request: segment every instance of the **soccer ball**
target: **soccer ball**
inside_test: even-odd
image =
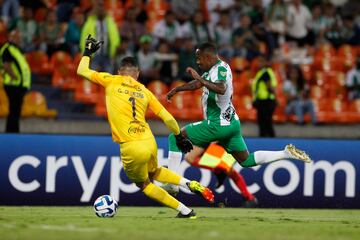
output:
[[[115,216],[116,212],[117,212],[118,204],[110,195],[102,195],[95,200],[94,205],[94,209],[95,213],[98,217],[107,218]]]

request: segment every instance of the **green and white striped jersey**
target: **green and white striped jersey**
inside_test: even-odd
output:
[[[211,122],[218,123],[222,126],[230,125],[230,123],[233,117],[238,118],[232,103],[233,86],[232,83],[232,73],[229,65],[223,61],[219,60],[209,71],[204,73],[202,76],[205,80],[213,82],[222,81],[226,82],[227,87],[226,91],[224,95],[217,94],[210,90],[205,87],[203,88],[202,101],[202,105],[203,109],[204,119],[208,120]]]

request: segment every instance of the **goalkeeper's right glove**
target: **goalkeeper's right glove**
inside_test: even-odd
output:
[[[176,144],[178,148],[179,148],[181,152],[186,153],[190,152],[193,148],[193,146],[190,140],[186,138],[181,133],[177,135],[175,135],[176,140]]]
[[[85,45],[85,49],[83,55],[91,57],[90,56],[97,51],[104,42],[105,41],[97,41],[96,39],[92,38],[90,34],[89,34],[86,40]]]

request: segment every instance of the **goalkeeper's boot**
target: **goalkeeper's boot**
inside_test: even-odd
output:
[[[188,214],[187,215],[183,214],[182,214],[180,211],[176,217],[177,218],[182,218],[195,219],[197,218],[196,213],[195,214],[194,210],[190,210],[192,211]]]
[[[303,161],[307,163],[311,163],[312,162],[309,156],[303,151],[297,148],[292,144],[287,144],[289,145],[286,145],[284,150],[287,154],[289,158],[296,159]]]
[[[190,181],[187,185],[191,192],[201,195],[204,199],[210,203],[213,203],[214,201],[214,196],[211,190],[210,189],[203,186],[198,182],[196,181]]]
[[[178,186],[171,184],[167,183],[165,184],[164,184],[160,187],[162,188],[166,191],[171,195],[175,197],[179,192],[179,186]]]

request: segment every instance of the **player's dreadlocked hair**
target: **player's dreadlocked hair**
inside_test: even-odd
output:
[[[200,51],[214,54],[217,54],[217,48],[215,44],[210,42],[205,42],[201,44],[200,44],[198,48]]]
[[[135,58],[133,57],[127,56],[129,57],[125,57],[122,59],[119,67],[121,68],[119,69],[126,67],[137,67],[138,69],[138,64]]]

